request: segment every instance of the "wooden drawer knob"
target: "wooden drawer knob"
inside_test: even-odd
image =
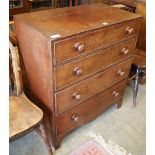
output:
[[[129,52],[130,51],[126,48],[123,48],[121,51],[122,56],[123,55],[127,55]]]
[[[74,70],[73,72],[75,73],[73,74],[79,76],[82,75],[82,69],[81,69],[78,67],[74,68]]]
[[[130,27],[127,27],[125,31],[127,34],[132,34],[134,32],[134,28]]]
[[[84,44],[78,43],[76,43],[74,47],[75,47],[75,50],[79,52],[83,52],[85,49],[85,48]]]
[[[117,74],[121,76],[122,76],[126,73],[120,69],[120,70],[117,71]]]
[[[77,122],[79,120],[79,116],[75,115],[74,115],[71,117],[74,122]]]
[[[120,94],[116,91],[113,91],[112,95],[115,97],[118,97],[119,95]]]
[[[73,95],[73,99],[78,100],[80,100],[81,97],[79,93],[75,92],[77,93],[73,93],[72,97]]]

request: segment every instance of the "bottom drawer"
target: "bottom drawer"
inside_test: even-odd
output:
[[[123,97],[125,87],[126,83],[126,80],[124,80],[103,91],[97,94],[84,102],[73,108],[63,113],[56,118],[57,135],[65,134],[66,133],[80,126],[93,119],[105,110],[117,100]]]

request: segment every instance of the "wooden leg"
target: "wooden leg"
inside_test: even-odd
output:
[[[9,93],[10,91],[13,92],[13,82],[10,77],[9,75]]]
[[[62,140],[63,140],[66,135],[62,135],[64,136],[59,136],[54,139],[54,144],[53,142],[55,150],[59,148],[60,148]]]
[[[58,139],[60,138],[56,139],[55,139],[53,143],[55,150],[60,148],[62,140],[63,139]]]
[[[45,143],[48,150],[48,154],[51,155],[53,155],[50,143],[46,133],[45,128],[43,123],[40,123],[39,126],[41,133],[43,139]]]
[[[122,104],[122,103],[117,103],[116,105],[118,110],[121,106]]]
[[[121,98],[116,104],[117,109],[119,109],[121,107],[123,98]]]
[[[56,149],[60,148],[61,144],[61,140],[60,142],[56,142],[55,146],[55,150]]]

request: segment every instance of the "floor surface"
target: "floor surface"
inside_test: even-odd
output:
[[[65,137],[62,143],[60,148],[54,152],[54,155],[67,155],[71,152],[90,139],[93,138],[87,134],[91,132],[100,135],[106,140],[110,140],[114,143],[124,148],[133,155],[145,155],[146,148],[145,145],[146,137],[145,139],[146,133],[146,126],[145,128],[146,121],[145,117],[146,111],[146,90],[145,85],[139,87],[139,90],[137,100],[137,104],[136,108],[131,108],[132,102],[132,89],[127,86],[124,97],[122,106],[119,110],[114,106],[109,109],[93,121],[72,132],[72,133]],[[15,140],[10,143],[10,155],[46,155],[47,151],[42,139],[36,132],[32,131],[22,137]]]

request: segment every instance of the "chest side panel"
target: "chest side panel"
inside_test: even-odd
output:
[[[28,80],[30,89],[39,100],[41,100],[51,111],[53,106],[52,98],[53,94],[52,84],[52,64],[51,57],[52,59],[51,50],[51,44],[50,40],[40,33],[31,27],[25,24],[22,20],[18,20],[18,18],[15,18],[15,24],[16,32],[20,50],[21,52],[25,67]]]

